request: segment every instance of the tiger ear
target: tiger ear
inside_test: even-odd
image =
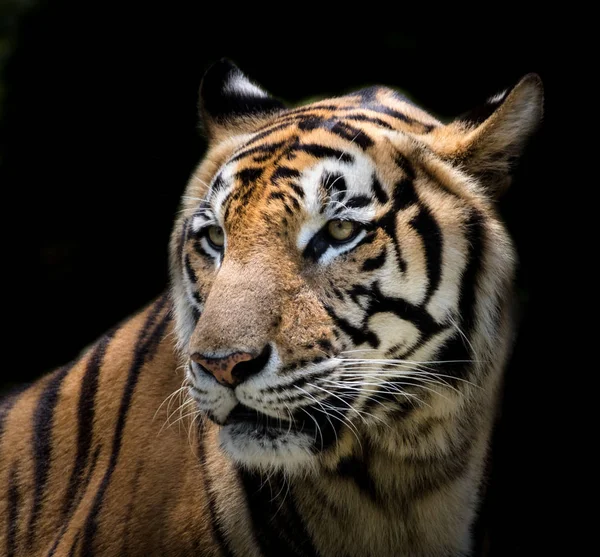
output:
[[[227,59],[222,59],[211,66],[204,75],[200,88],[200,95],[199,108],[201,120],[211,142],[221,140],[229,136],[248,132],[267,120],[275,114],[285,109],[284,105],[248,79],[237,66]]]
[[[521,154],[526,143],[541,121],[543,112],[543,87],[540,77],[536,74],[528,74],[514,87],[489,99],[485,104],[460,117],[447,126],[439,128],[439,139],[438,146],[442,154],[478,180],[491,197],[499,198],[511,183],[511,170]]]

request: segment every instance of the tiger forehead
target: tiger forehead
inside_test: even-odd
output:
[[[297,135],[286,138],[279,137],[273,142],[260,145],[261,149],[248,156],[240,157],[234,155],[213,180],[210,197],[216,212],[222,216],[224,222],[231,222],[244,215],[250,215],[254,209],[259,209],[265,220],[274,222],[281,221],[286,225],[291,218],[305,212],[310,215],[331,213],[332,208],[337,212],[362,209],[373,196],[370,189],[376,174],[374,160],[349,142],[328,141],[323,137],[301,137]]]
[[[440,123],[392,90],[380,87],[373,87],[344,97],[326,100],[283,112],[269,122],[246,137],[245,142],[234,151],[213,178],[207,196],[206,207],[215,212],[214,220],[239,224],[239,218],[246,215],[254,222],[260,219],[285,224],[305,210],[309,213],[322,212],[323,206],[332,201],[340,202],[339,194],[347,185],[347,177],[362,174],[362,180],[353,179],[355,194],[359,195],[350,204],[365,205],[369,197],[380,199],[387,197],[382,187],[374,182],[375,166],[385,168],[395,166],[385,145],[390,134],[411,136],[427,134]],[[337,186],[338,200],[332,199],[330,190]],[[356,192],[362,185],[367,191],[369,183],[373,186],[370,191]],[[311,173],[311,168],[321,165],[319,173]]]

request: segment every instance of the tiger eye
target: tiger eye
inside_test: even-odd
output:
[[[347,241],[353,237],[355,233],[357,228],[357,224],[353,222],[349,221],[341,220],[331,220],[327,226],[327,230],[330,236],[335,240],[339,242]]]
[[[212,225],[208,228],[207,235],[209,240],[211,244],[217,248],[221,248],[224,246],[224,242],[225,238],[223,229],[221,227]]]

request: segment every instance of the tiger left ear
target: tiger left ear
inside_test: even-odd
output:
[[[248,132],[263,123],[275,114],[285,109],[284,105],[248,79],[237,66],[227,59],[223,59],[211,66],[204,75],[200,88],[200,100],[199,104],[201,120],[211,141],[219,141],[229,136]]]
[[[520,155],[527,141],[539,125],[543,114],[543,87],[540,77],[536,74],[528,74],[513,88],[489,99],[486,104],[462,116],[447,126],[439,128],[437,146],[439,153],[476,178],[491,197],[499,198],[510,184],[512,167]]]

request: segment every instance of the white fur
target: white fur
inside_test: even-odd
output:
[[[248,431],[243,433],[238,426],[224,426],[220,432],[220,441],[221,447],[236,463],[252,468],[258,468],[264,471],[283,469],[288,474],[292,475],[305,472],[316,466],[315,457],[311,450],[314,443],[313,437],[305,433],[282,431],[282,436],[272,439],[261,436],[247,427]]]
[[[501,92],[489,98],[487,102],[490,104],[495,104],[499,103],[504,100],[508,92],[507,90],[502,92]]]
[[[240,74],[234,74],[227,82],[223,88],[223,92],[240,96],[247,96],[265,98],[269,96],[267,93],[257,86],[252,83],[244,76]]]

